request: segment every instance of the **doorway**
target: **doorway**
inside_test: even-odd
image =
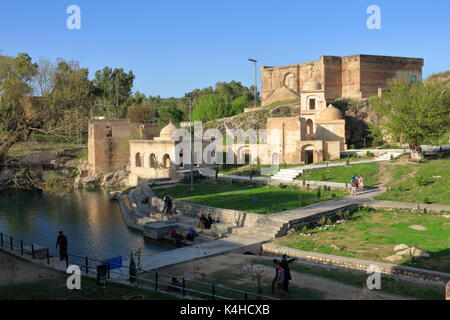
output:
[[[312,150],[306,150],[305,153],[305,163],[306,165],[314,163],[314,151]]]

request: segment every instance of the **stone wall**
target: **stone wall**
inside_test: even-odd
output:
[[[339,98],[349,98],[358,99],[365,98],[378,93],[378,88],[386,88],[389,82],[395,78],[405,77],[411,80],[410,76],[415,76],[418,82],[422,80],[422,70],[424,63],[424,59],[369,55],[355,55],[346,57],[328,56],[321,56],[320,60],[307,63],[303,63],[277,67],[261,67],[262,87],[262,104],[267,105],[276,101],[280,101],[290,98],[294,98],[301,93],[304,83],[311,80],[319,82],[325,90],[325,97],[327,101]]]
[[[381,273],[387,275],[402,278],[411,279],[441,283],[447,283],[450,279],[450,274],[441,272],[421,269],[405,266],[382,263],[357,259],[324,254],[312,252],[308,252],[281,246],[271,243],[267,243],[262,245],[263,254],[270,255],[279,256],[286,254],[291,257],[297,258],[302,260],[326,265],[354,270],[367,271],[371,265],[375,265],[379,267]]]
[[[91,174],[94,175],[125,169],[129,161],[129,145],[128,141],[133,138],[153,138],[159,130],[156,125],[143,125],[139,123],[132,123],[128,120],[89,120],[88,129],[88,161],[92,168]]]
[[[182,215],[196,218],[200,218],[203,213],[206,217],[209,213],[216,222],[228,224],[232,227],[251,227],[255,225],[259,219],[263,218],[263,216],[255,213],[248,213],[240,211],[228,209],[224,209],[183,202],[173,202],[173,211]],[[164,206],[163,201],[156,197],[152,197],[151,202],[152,207],[161,210]]]

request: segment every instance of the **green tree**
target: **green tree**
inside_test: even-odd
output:
[[[0,159],[0,164],[3,164],[11,147],[18,142],[27,139],[33,131],[37,129],[41,126],[43,117],[49,115],[32,103],[30,95],[32,91],[31,83],[32,79],[37,73],[37,65],[32,63],[32,60],[28,54],[20,53],[16,57],[4,56],[0,56]],[[30,102],[26,104],[26,99]]]
[[[160,126],[164,126],[168,124],[171,120],[175,123],[179,123],[184,120],[184,115],[183,110],[180,109],[181,108],[165,106],[167,107],[159,107],[157,110],[157,114],[158,122]]]
[[[140,123],[144,123],[148,121],[150,117],[150,108],[147,106],[140,104],[142,105],[130,106],[128,109],[127,117],[131,122]]]
[[[248,107],[249,103],[247,96],[243,95],[233,100],[233,101],[231,104],[231,111],[233,115],[237,115],[238,114],[243,113],[245,108]]]
[[[217,119],[229,116],[230,114],[229,106],[225,103],[225,99],[217,94],[208,94],[200,97],[198,101],[195,105],[192,116],[194,121],[208,121]]]
[[[97,99],[97,103],[101,105],[105,109],[113,116],[120,117],[124,116],[127,109],[122,107],[129,101],[135,77],[132,71],[126,72],[121,68],[110,69],[110,67],[106,67],[101,70],[99,70],[95,73],[95,77],[93,81],[95,95]]]
[[[439,139],[445,133],[449,131],[450,127],[450,92],[442,85],[434,82],[426,83],[419,82],[411,84],[404,80],[396,80],[390,84],[389,89],[385,92],[381,98],[376,98],[372,99],[371,104],[375,112],[379,114],[382,118],[381,124],[392,138],[398,141],[409,144],[411,151],[412,159],[422,161],[423,157],[420,146],[423,144],[433,143]]]

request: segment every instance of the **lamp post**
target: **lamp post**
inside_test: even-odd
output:
[[[192,104],[191,93],[185,95],[188,97],[189,101],[189,117],[190,125],[189,123],[190,141],[190,157],[191,161],[190,168],[190,190],[194,192],[194,185],[193,168],[194,164],[193,147],[193,140],[192,129],[193,125],[192,120]]]
[[[254,63],[254,75],[255,79],[254,88],[254,108],[258,107],[257,106],[257,62],[259,61],[249,58],[251,59],[247,59],[251,62]]]

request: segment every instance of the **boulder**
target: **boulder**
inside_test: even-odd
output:
[[[398,245],[394,247],[394,251],[396,252],[404,250],[409,249],[409,246],[408,246],[404,244],[399,244],[401,245]]]
[[[386,260],[395,263],[393,262],[398,262],[402,260],[403,259],[402,256],[396,255],[392,255],[394,256],[390,256],[385,258]]]
[[[412,225],[414,226],[409,226],[409,228],[419,231],[425,231],[429,230],[425,227],[420,225]]]
[[[97,188],[98,186],[98,181],[97,177],[87,177],[82,179],[82,184],[83,188]]]
[[[397,252],[396,255],[401,256],[422,257],[430,257],[430,254],[423,250],[414,247],[401,251]]]

